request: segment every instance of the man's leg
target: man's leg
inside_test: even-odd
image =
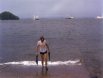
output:
[[[45,55],[41,54],[41,59],[42,67],[44,67],[44,56]]]
[[[48,54],[46,52],[44,55],[44,58],[46,70],[48,70],[47,65],[48,65],[47,60],[48,62]]]

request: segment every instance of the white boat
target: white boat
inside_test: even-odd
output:
[[[95,18],[99,19],[103,19],[103,16],[98,16]]]
[[[39,16],[34,16],[33,19],[35,20],[39,20]]]
[[[73,19],[75,17],[66,17],[66,19]]]

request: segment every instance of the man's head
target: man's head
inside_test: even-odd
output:
[[[45,40],[43,36],[40,37],[41,42],[43,42]]]

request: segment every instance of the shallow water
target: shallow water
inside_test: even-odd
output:
[[[90,75],[97,75],[101,76],[103,73],[103,32],[103,20],[99,19],[40,19],[40,20],[33,21],[35,20],[29,20],[7,21],[0,21],[0,63],[10,62],[17,61],[26,61],[24,60],[30,61],[34,61],[35,59],[35,53],[36,51],[34,49],[38,40],[41,35],[44,35],[47,40],[50,47],[51,53],[51,61],[64,61],[77,59],[81,59],[89,72],[90,72]]]

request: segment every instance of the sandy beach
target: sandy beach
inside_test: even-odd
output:
[[[10,64],[11,63],[5,64],[0,66],[0,78],[64,78],[62,77],[69,78],[90,78],[89,75],[89,74],[85,68],[82,64],[83,63],[78,62],[74,64],[70,63],[67,65],[66,64],[66,63],[60,65],[60,63],[56,64],[56,61],[54,65],[52,64],[51,66],[50,63],[48,67],[48,71],[44,68],[42,68],[42,67],[38,65],[39,66],[35,65],[29,65],[30,63],[29,61],[27,66],[25,63],[25,65],[21,64],[16,64],[18,63],[12,64],[14,63]]]

